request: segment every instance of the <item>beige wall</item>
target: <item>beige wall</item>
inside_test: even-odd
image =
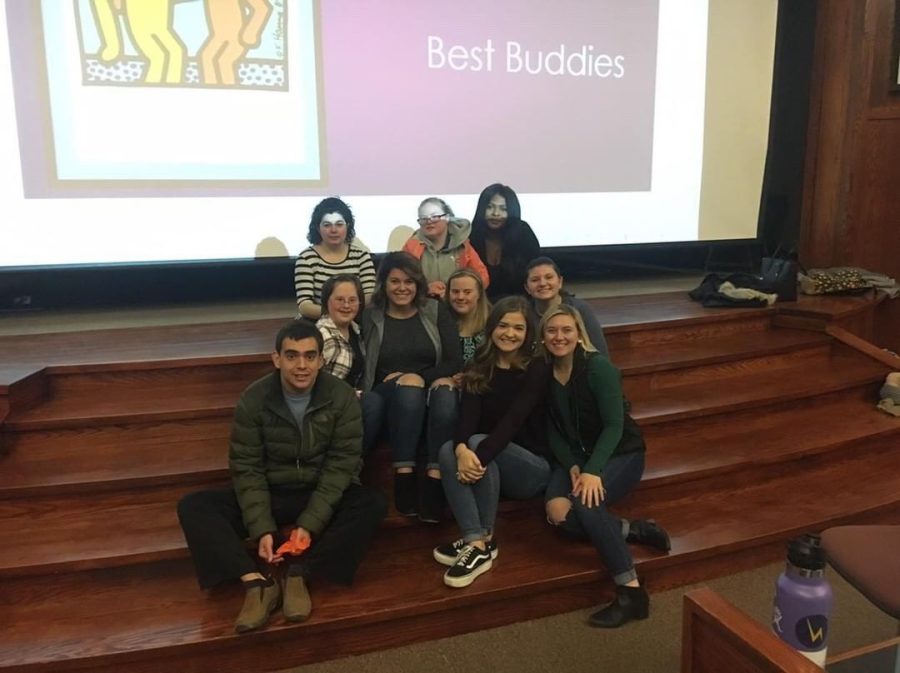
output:
[[[777,12],[777,0],[710,0],[709,11],[707,81],[702,185],[700,203],[699,238],[703,240],[733,238],[735,231],[746,232],[746,237],[755,238],[768,138]]]

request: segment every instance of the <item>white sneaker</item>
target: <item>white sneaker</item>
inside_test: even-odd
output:
[[[439,563],[446,566],[452,566],[456,561],[460,553],[467,544],[464,539],[461,538],[449,543],[433,548],[433,558]],[[497,558],[499,553],[497,544],[491,540],[486,543],[486,549],[490,552],[492,560]]]
[[[455,562],[444,574],[444,583],[451,587],[458,588],[469,586],[477,577],[491,569],[492,565],[492,559],[491,552],[486,549],[482,550],[472,545],[466,545],[461,551]]]

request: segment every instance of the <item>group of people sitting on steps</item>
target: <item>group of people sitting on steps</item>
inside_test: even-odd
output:
[[[305,621],[312,611],[307,583],[320,577],[348,585],[388,508],[383,493],[359,481],[363,461],[384,436],[392,454],[394,507],[399,514],[439,524],[448,503],[461,537],[433,548],[433,559],[447,567],[442,579],[450,587],[465,587],[490,570],[500,551],[501,528],[495,531],[499,498],[544,498],[547,523],[593,544],[616,585],[616,599],[589,617],[593,626],[614,627],[648,616],[648,595],[639,582],[627,542],[669,551],[669,536],[654,520],[623,520],[607,509],[634,489],[644,473],[644,443],[623,394],[620,373],[609,359],[603,331],[591,307],[565,292],[558,265],[540,254],[536,236],[521,216],[517,197],[511,188],[497,183],[482,191],[473,223],[455,217],[444,200],[429,197],[419,205],[417,230],[401,251],[385,254],[376,272],[370,254],[354,244],[355,226],[352,210],[338,197],[325,198],[314,210],[309,227],[310,247],[299,255],[294,274],[300,317],[279,330],[271,357],[276,370],[248,386],[235,409],[229,455],[232,488],[193,493],[180,500],[178,514],[202,589],[240,579],[246,595],[234,628],[241,633],[261,627],[280,606],[287,621]]]

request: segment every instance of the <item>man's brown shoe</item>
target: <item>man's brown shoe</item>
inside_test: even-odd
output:
[[[303,577],[298,575],[294,576],[288,575],[285,581],[283,611],[284,616],[287,621],[298,622],[306,620],[310,615],[312,606],[310,596]]]
[[[270,580],[269,586],[263,581],[254,582],[247,586],[243,605],[235,623],[235,632],[244,633],[262,627],[268,620],[270,614],[278,608],[281,603],[282,594],[279,582]]]

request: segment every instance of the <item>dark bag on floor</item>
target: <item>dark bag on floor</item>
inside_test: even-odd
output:
[[[767,292],[778,294],[778,301],[797,301],[797,282],[799,267],[796,253],[790,252],[780,253],[780,246],[771,257],[763,257],[761,267],[761,277]]]

